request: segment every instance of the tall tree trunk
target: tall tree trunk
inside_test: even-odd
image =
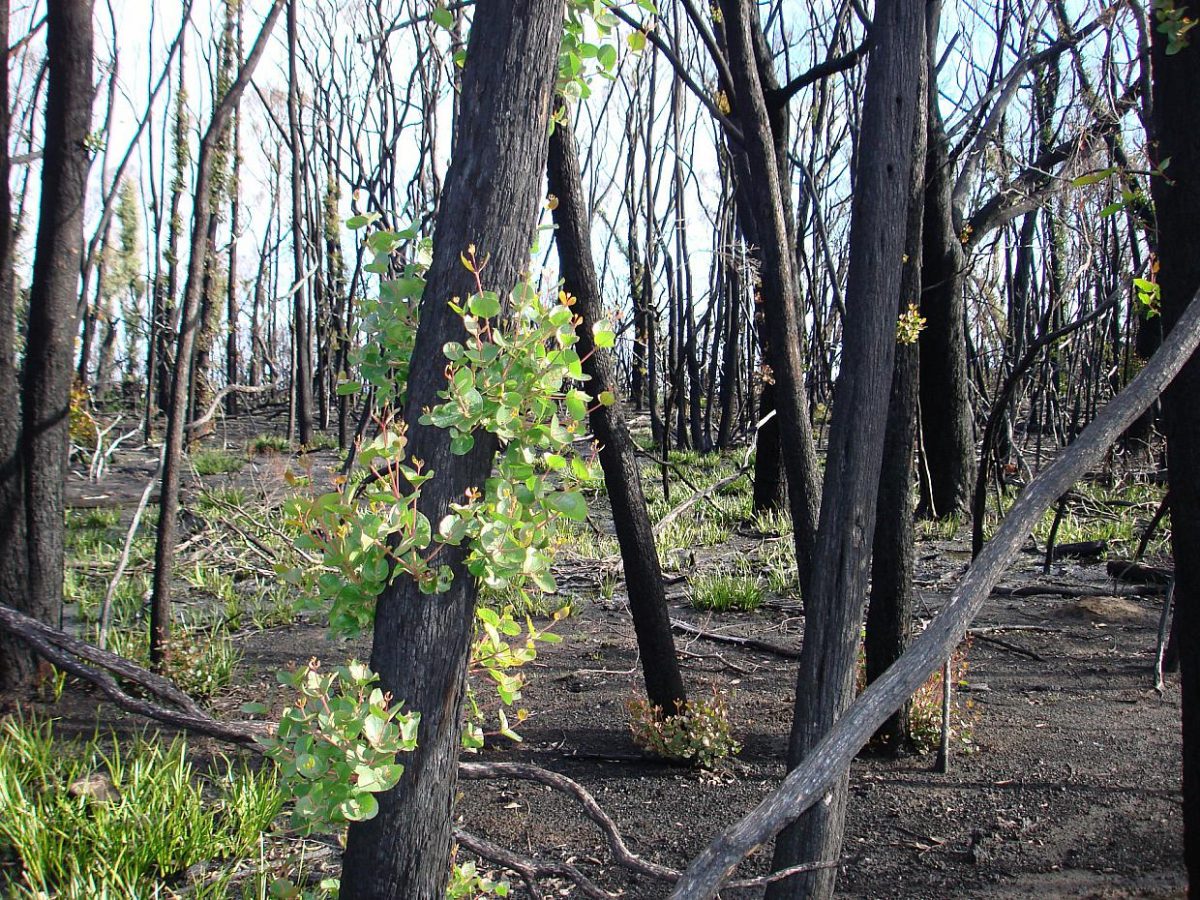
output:
[[[46,104],[40,216],[30,298],[22,386],[22,429],[20,449],[23,456],[25,531],[27,566],[22,611],[43,621],[55,623],[61,613],[63,581],[64,488],[69,449],[69,416],[83,239],[83,219],[90,157],[85,141],[91,127],[93,41],[91,0],[66,0],[50,4],[47,13],[47,47],[49,78]]]
[[[215,106],[212,118],[201,140],[196,175],[189,260],[179,321],[179,331],[167,415],[159,515],[151,600],[150,631],[150,658],[153,665],[160,668],[165,655],[170,634],[170,592],[178,525],[179,495],[192,360],[201,309],[201,296],[206,268],[208,225],[214,209],[208,201],[212,194],[214,157],[218,153],[221,137],[237,104],[262,56],[286,0],[275,0],[249,56],[222,100]]]
[[[896,339],[895,310],[900,290],[908,204],[912,174],[912,137],[916,114],[925,31],[924,0],[894,0],[877,4],[872,27],[873,47],[869,56],[851,216],[844,350],[836,385],[817,544],[805,594],[805,635],[799,665],[788,765],[795,768],[835,723],[852,699],[884,440],[884,429]],[[846,811],[848,774],[843,774],[826,799],[777,836],[773,865],[776,870],[807,861],[838,861]],[[771,885],[766,895],[772,899],[833,896],[837,865],[797,875]]]
[[[1182,697],[1184,829],[1184,853],[1191,897],[1200,891],[1200,404],[1200,358],[1197,354],[1183,368],[1164,394],[1163,403],[1168,449],[1172,536],[1175,570],[1175,633],[1179,651]],[[1172,328],[1200,286],[1200,132],[1194,125],[1200,115],[1200,47],[1190,33],[1183,47],[1168,56],[1168,36],[1152,25],[1153,109],[1151,146],[1158,164],[1171,159],[1171,177],[1150,179],[1156,211],[1163,327]]]
[[[876,526],[872,544],[871,590],[864,645],[866,677],[868,685],[884,673],[907,649],[913,609],[914,543],[913,499],[914,461],[918,424],[919,352],[916,343],[898,343],[895,356],[878,493]],[[927,102],[920,100],[916,109],[905,243],[905,259],[899,295],[899,315],[905,315],[911,307],[919,307],[923,213],[924,162]],[[909,709],[907,704],[890,717],[876,734],[877,744],[887,752],[897,752],[909,745]],[[923,98],[928,87],[927,68],[922,62],[919,72],[918,98]]]
[[[298,35],[297,14],[297,0],[289,0],[287,21],[289,60],[288,123],[291,145],[291,167],[292,235],[294,278],[299,283],[304,273],[304,254],[301,149],[299,118],[299,88],[297,72]],[[313,437],[313,384],[307,294],[305,287],[298,283],[293,298],[294,355],[292,376],[294,381],[295,413],[297,438],[302,447],[311,444]]]
[[[7,412],[0,416],[0,509],[6,511],[0,517],[0,591],[8,603],[20,607],[26,598],[28,563],[25,547],[24,476],[20,449],[21,427],[21,395],[16,355],[16,299],[13,251],[13,224],[9,178],[11,167],[9,151],[10,117],[8,66],[0,66],[0,408]],[[31,681],[35,668],[35,658],[25,642],[6,633],[0,636],[0,691],[14,689]],[[0,0],[0,46],[8,47],[9,0]]]
[[[453,156],[436,220],[433,260],[427,279],[412,359],[426,361],[411,370],[405,412],[411,457],[421,458],[437,477],[424,485],[418,508],[434,522],[470,487],[481,484],[493,465],[495,438],[477,434],[474,449],[464,457],[451,455],[448,431],[418,424],[422,408],[435,403],[446,382],[444,367],[435,363],[446,340],[466,340],[462,323],[445,302],[454,295],[466,297],[475,290],[471,274],[461,265],[460,256],[473,243],[490,260],[484,274],[493,290],[508,291],[525,268],[536,217],[546,156],[551,97],[562,24],[562,0],[478,0],[471,30]],[[418,746],[397,786],[381,796],[378,816],[350,826],[341,889],[344,900],[399,898],[406,900],[443,900],[448,872],[466,660],[473,631],[477,586],[463,565],[466,548],[448,548],[438,558],[455,572],[452,588],[443,595],[424,595],[411,579],[400,577],[384,591],[377,606],[371,662],[384,688],[422,714]]]
[[[669,716],[687,700],[675,652],[661,568],[635,456],[635,449],[619,400],[608,406],[598,405],[588,418],[600,447],[599,455],[612,508],[648,697]],[[591,327],[603,317],[603,304],[592,258],[589,209],[583,193],[579,164],[571,123],[559,121],[550,140],[548,173],[549,189],[560,201],[553,213],[564,289],[577,299],[576,312],[581,317],[578,350],[590,380],[586,388],[594,397],[606,390],[617,396],[619,389],[610,352],[595,346]]]
[[[231,385],[239,383],[241,365],[238,340],[239,296],[238,241],[241,224],[240,218],[241,128],[241,117],[240,105],[234,111],[230,168],[230,182],[229,186],[231,235],[228,261],[226,307],[226,384]],[[236,34],[234,56],[240,66],[243,52],[243,5],[239,0],[236,4]],[[227,395],[225,402],[227,414],[233,416],[239,412],[239,398],[235,391]]]

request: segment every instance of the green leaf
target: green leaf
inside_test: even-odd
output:
[[[446,30],[452,30],[454,26],[454,16],[449,9],[443,6],[438,6],[433,11],[431,17],[433,22],[438,26]]]
[[[626,40],[629,47],[634,53],[639,53],[644,50],[646,43],[646,36],[644,32],[640,31],[635,31],[626,36]]]
[[[341,381],[336,388],[336,394],[340,397],[357,393],[362,390],[362,383],[359,381]]]
[[[574,521],[585,521],[587,514],[587,506],[586,501],[581,494],[571,491],[562,491],[549,494],[543,499],[543,504]]]
[[[567,411],[571,418],[577,421],[581,421],[585,419],[587,415],[587,395],[581,391],[574,389],[567,393],[565,400]]]
[[[605,390],[600,393],[597,398],[598,402],[603,406],[608,407],[613,406],[616,400],[614,393],[611,391]]]
[[[597,322],[592,326],[594,344],[599,348],[612,348],[615,344],[615,334],[611,326],[608,322]]]
[[[1125,207],[1125,201],[1121,200],[1110,204],[1106,206],[1100,211],[1100,215],[1102,218],[1111,216]]]
[[[491,291],[484,291],[471,296],[468,302],[468,309],[474,315],[481,318],[490,318],[495,316],[501,311],[501,305],[498,295]]]
[[[606,44],[599,48],[597,56],[599,62],[605,70],[610,71],[615,67],[618,56],[616,48],[612,45]]]
[[[1104,181],[1117,171],[1115,167],[1109,167],[1102,170],[1077,177],[1070,183],[1074,187],[1080,187],[1098,183]]]
[[[372,819],[378,812],[378,802],[372,794],[368,793],[344,801],[340,807],[341,814],[349,821],[362,821]]]

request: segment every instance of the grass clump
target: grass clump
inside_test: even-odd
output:
[[[220,449],[199,450],[190,456],[191,463],[196,473],[201,477],[235,473],[241,470],[245,463],[245,459],[241,456]]]
[[[737,754],[741,749],[740,743],[733,738],[725,700],[714,692],[711,699],[689,701],[678,708],[676,715],[663,716],[661,708],[640,699],[627,702],[633,741],[640,747],[661,757],[690,763],[712,770],[724,759]]]
[[[253,437],[248,444],[248,452],[253,455],[264,455],[274,453],[290,453],[292,449],[291,441],[286,436],[264,433]]]
[[[278,813],[283,801],[272,768],[256,772],[228,763],[202,777],[188,761],[185,742],[179,738],[166,745],[139,737],[126,747],[96,738],[86,743],[54,740],[50,724],[9,719],[0,724],[0,848],[18,861],[7,885],[0,874],[0,890],[9,895],[53,896],[67,900],[88,900],[99,897],[155,897],[168,885],[177,890],[187,868],[202,862],[247,856]]]
[[[742,612],[753,611],[761,605],[763,598],[763,590],[756,578],[744,573],[718,573],[697,576],[689,581],[691,605],[700,610],[720,612],[737,611]]]

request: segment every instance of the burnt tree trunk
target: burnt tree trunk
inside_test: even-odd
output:
[[[881,676],[907,649],[913,609],[914,543],[913,499],[914,461],[918,424],[919,351],[916,343],[897,343],[894,363],[878,492],[875,533],[872,544],[871,590],[864,640],[866,680],[869,685]],[[905,259],[899,296],[899,315],[904,315],[911,306],[919,306],[923,213],[924,161],[926,130],[924,102],[917,103],[906,231]],[[880,749],[891,754],[906,749],[910,742],[908,704],[893,714],[876,733],[875,740]],[[928,85],[926,62],[922,61],[918,96],[924,98]]]
[[[293,266],[296,285],[292,300],[293,313],[294,351],[292,374],[294,385],[296,437],[301,446],[307,446],[313,441],[313,386],[307,292],[302,282],[304,275],[304,254],[301,149],[299,118],[299,88],[297,70],[297,43],[298,37],[297,14],[297,0],[289,0],[287,20],[289,57],[288,122],[291,150],[291,197]]]
[[[0,408],[6,412],[0,416],[0,506],[5,512],[0,518],[0,592],[7,603],[20,607],[27,585],[27,563],[25,544],[23,469],[20,447],[21,428],[19,371],[16,362],[16,321],[13,246],[13,225],[9,179],[11,167],[9,152],[10,116],[8,66],[0,66]],[[0,637],[0,690],[14,689],[31,681],[34,671],[34,657],[26,643],[6,633]],[[9,0],[0,0],[0,46],[8,47]]]
[[[438,521],[467,488],[481,485],[491,469],[497,444],[493,436],[478,434],[471,453],[452,456],[448,431],[418,424],[423,407],[435,404],[446,379],[441,348],[448,340],[467,340],[461,320],[446,303],[453,296],[466,297],[476,289],[459,256],[473,243],[489,262],[484,274],[493,290],[509,291],[525,268],[536,218],[547,151],[550,105],[562,23],[562,0],[480,0],[476,5],[464,73],[453,159],[447,174],[434,234],[434,257],[427,278],[413,358],[405,410],[411,457],[420,458],[437,476],[424,485],[418,507],[431,521]],[[449,872],[452,822],[466,662],[473,630],[477,585],[464,566],[465,548],[446,548],[438,558],[456,573],[448,593],[425,595],[411,579],[399,577],[378,601],[371,661],[385,689],[422,714],[417,751],[404,759],[406,769],[397,786],[381,796],[378,816],[350,826],[340,894],[346,900],[401,898],[408,900],[442,900]]]
[[[627,589],[648,696],[652,704],[670,715],[687,700],[674,647],[662,573],[636,461],[635,449],[619,400],[608,406],[598,405],[588,418],[600,447],[599,454],[622,556]],[[589,210],[583,192],[574,135],[570,123],[559,122],[550,140],[548,173],[549,189],[560,201],[553,213],[564,289],[577,299],[576,311],[581,318],[578,347],[589,382],[586,389],[594,396],[607,389],[616,396],[619,390],[611,353],[594,345],[591,327],[603,317],[603,304],[592,258]]]
[[[872,30],[874,45],[869,56],[851,216],[844,347],[841,371],[836,383],[820,521],[813,563],[807,574],[805,636],[801,653],[788,758],[789,768],[796,768],[830,730],[852,700],[884,439],[884,429],[896,339],[895,310],[901,284],[907,213],[912,173],[912,137],[916,116],[925,33],[924,0],[895,0],[877,5]],[[776,870],[803,862],[839,859],[847,799],[848,773],[841,774],[825,802],[811,809],[777,837],[773,865]],[[772,884],[767,893],[770,899],[832,896],[837,866],[802,873]]]
[[[165,655],[170,632],[170,592],[177,534],[182,460],[193,352],[199,327],[202,292],[207,260],[208,223],[214,209],[208,201],[213,189],[213,165],[222,134],[264,51],[285,0],[275,0],[249,56],[226,94],[215,107],[211,121],[201,140],[197,164],[189,260],[183,297],[179,312],[179,330],[170,388],[162,468],[162,477],[150,614],[150,657],[152,665],[160,667]]]
[[[819,478],[808,412],[801,353],[800,306],[792,264],[794,258],[775,147],[775,141],[754,49],[755,6],[742,0],[724,0],[721,4],[736,99],[735,111],[745,137],[744,197],[753,208],[762,255],[762,290],[765,319],[770,336],[768,360],[778,389],[775,397],[796,547],[797,568],[803,579],[810,572],[817,521]]]
[[[1185,859],[1192,897],[1200,890],[1200,409],[1196,399],[1200,392],[1200,356],[1193,356],[1164,393],[1163,404],[1167,441],[1175,579],[1175,635],[1179,652],[1182,699],[1184,828]],[[1200,132],[1193,126],[1200,114],[1200,47],[1193,38],[1177,53],[1167,54],[1168,36],[1153,27],[1152,52],[1153,82],[1153,153],[1158,163],[1171,159],[1171,177],[1150,179],[1157,215],[1163,328],[1172,329],[1200,285]]]
[[[24,546],[0,548],[4,555],[23,552],[25,582],[15,605],[23,612],[47,623],[57,623],[61,611],[63,582],[64,487],[69,450],[69,415],[83,240],[83,220],[90,156],[84,142],[91,128],[93,41],[91,0],[68,0],[49,4],[47,15],[47,50],[49,77],[46,104],[40,214],[29,307],[21,392],[20,475],[23,485],[24,534]],[[27,655],[11,669],[19,677],[30,673]],[[12,536],[17,537],[23,529],[16,524]],[[13,516],[6,506],[4,518]]]

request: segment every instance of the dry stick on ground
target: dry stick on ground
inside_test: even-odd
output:
[[[715,642],[725,643],[790,659],[799,659],[800,651],[762,641],[754,638],[710,632],[689,623],[676,619],[671,619],[671,625],[673,629]]]
[[[98,643],[99,649],[105,649],[110,620],[112,605],[118,586],[128,564],[135,536],[154,487],[160,479],[163,465],[163,456],[161,452],[155,473],[150,479],[142,493],[126,536],[122,552],[107,590],[100,612]]]
[[[685,900],[713,897],[737,865],[825,795],[881,724],[906,701],[965,634],[971,622],[1046,508],[1097,462],[1115,439],[1151,404],[1192,355],[1200,340],[1200,296],[1198,292],[1151,361],[1099,414],[1070,446],[1026,488],[995,534],[968,569],[957,591],[905,654],[860,696],[802,763],[788,774],[780,786],[744,818],[719,835],[696,857],[670,897]]]

